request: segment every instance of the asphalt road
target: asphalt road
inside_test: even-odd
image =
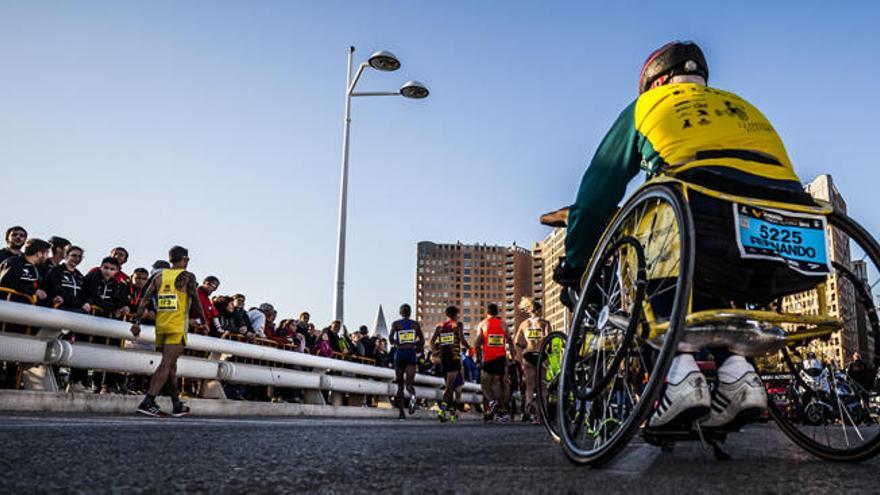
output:
[[[789,442],[773,425],[754,425],[727,440],[726,449],[734,458],[721,463],[698,444],[680,444],[669,454],[635,440],[614,463],[599,469],[572,466],[540,427],[521,424],[483,424],[477,420],[443,425],[431,421],[211,418],[158,419],[112,416],[76,416],[4,414],[0,416],[0,494],[37,493],[313,493],[456,493],[460,492],[483,493],[739,493],[876,493],[880,484],[880,459],[856,465],[831,464],[814,458]]]

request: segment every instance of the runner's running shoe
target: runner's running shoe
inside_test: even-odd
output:
[[[173,417],[182,417],[190,415],[190,408],[182,402],[176,402],[173,407],[172,414]]]
[[[412,415],[416,412],[417,402],[416,398],[414,394],[411,394],[410,397],[408,407],[408,411],[410,415]]]
[[[164,416],[164,414],[154,400],[152,400],[145,398],[140,404],[136,410],[137,413],[152,417],[160,417]]]

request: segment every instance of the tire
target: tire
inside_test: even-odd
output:
[[[600,240],[582,280],[580,292],[568,334],[560,376],[557,415],[561,445],[567,457],[575,464],[598,466],[612,459],[629,441],[652,411],[675,353],[688,309],[694,265],[694,233],[690,209],[677,189],[663,185],[648,185],[640,190],[621,208]],[[668,329],[662,339],[650,335],[646,312],[662,296],[667,302]],[[627,275],[635,279],[624,280]]]
[[[768,400],[768,412],[786,436],[803,449],[822,459],[841,462],[859,462],[875,457],[880,451],[880,424],[877,417],[871,417],[869,425],[861,425],[850,416],[839,419],[840,423],[829,429],[827,425],[816,425],[800,411],[790,414],[780,409],[773,400]],[[862,356],[865,363],[875,363],[878,356],[877,349],[880,345],[880,324],[875,305],[876,298],[872,293],[870,283],[859,279],[847,266],[835,261],[831,262],[837,274],[852,284],[857,306],[861,305],[874,341],[873,356]],[[842,213],[834,212],[828,218],[829,224],[851,240],[850,249],[855,249],[864,253],[863,258],[868,258],[874,266],[874,270],[880,270],[880,247],[871,235],[857,223]],[[807,387],[798,374],[800,369],[793,361],[788,350],[783,350],[783,362],[795,379],[790,390],[796,391],[798,386]],[[833,435],[843,435],[847,429],[849,420],[855,423],[849,426],[854,429],[849,437],[844,437],[846,446],[836,445],[838,438]],[[848,445],[850,437],[861,440],[857,445]],[[824,428],[824,435],[816,435],[815,428]],[[799,405],[801,399],[791,401]],[[863,438],[867,433],[872,433],[869,438]]]
[[[536,398],[538,409],[542,424],[555,443],[559,444],[560,440],[558,429],[558,423],[556,415],[556,408],[558,393],[558,371],[554,373],[551,362],[552,347],[561,341],[563,346],[566,339],[566,334],[558,330],[547,335],[541,345],[536,366],[537,373],[536,388]]]

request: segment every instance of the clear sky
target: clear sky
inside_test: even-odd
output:
[[[877,2],[431,2],[4,2],[0,4],[0,225],[24,224],[33,236],[63,235],[86,248],[86,267],[95,265],[115,245],[125,245],[132,254],[126,272],[165,256],[173,243],[190,248],[192,270],[200,277],[213,273],[221,279],[220,293],[245,292],[252,306],[268,300],[286,317],[307,308],[321,326],[331,318],[347,46],[356,45],[358,63],[378,48],[393,51],[404,64],[398,73],[367,72],[359,89],[391,90],[407,79],[420,79],[433,90],[429,99],[369,98],[354,101],[351,152],[346,324],[370,323],[380,302],[391,317],[400,303],[413,300],[416,243],[421,240],[529,245],[549,232],[537,222],[539,214],[571,202],[587,162],[616,115],[635,97],[639,68],[650,51],[670,39],[694,39],[706,50],[713,85],[738,93],[760,108],[776,126],[803,181],[830,172],[849,203],[850,213],[875,233],[880,233],[877,116],[880,109],[876,23],[880,13]]]

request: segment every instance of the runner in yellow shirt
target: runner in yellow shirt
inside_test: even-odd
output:
[[[174,246],[168,251],[171,268],[163,270],[154,276],[141,298],[131,329],[132,334],[137,337],[140,333],[140,320],[146,312],[148,302],[155,297],[156,319],[156,350],[162,353],[162,360],[152,376],[148,392],[137,409],[138,413],[154,417],[164,415],[155,401],[155,397],[166,387],[173,404],[172,416],[181,417],[189,414],[189,408],[179,400],[176,379],[176,364],[185,347],[187,334],[190,325],[197,326],[203,325],[204,313],[196,292],[198,284],[194,275],[186,270],[189,261],[188,250],[179,246]]]

